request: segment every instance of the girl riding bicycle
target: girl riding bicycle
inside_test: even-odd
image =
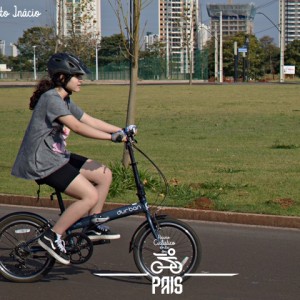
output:
[[[12,170],[12,175],[25,179],[34,180],[39,184],[46,184],[78,200],[68,207],[58,220],[52,229],[47,230],[38,241],[41,246],[60,262],[64,264],[69,264],[70,260],[66,253],[62,236],[67,229],[84,215],[100,213],[106,199],[112,179],[112,173],[105,165],[79,155],[69,152],[66,148],[66,139],[71,131],[86,137],[101,140],[110,140],[114,142],[123,142],[127,139],[124,131],[119,127],[95,118],[87,114],[70,99],[70,95],[74,92],[79,92],[81,87],[83,75],[90,73],[82,61],[75,56],[67,53],[57,53],[50,58],[47,65],[50,78],[41,80],[37,85],[36,89],[30,99],[30,108],[33,113]],[[111,232],[107,226],[95,225],[87,230],[87,234],[92,241],[114,239],[118,239],[120,235]]]

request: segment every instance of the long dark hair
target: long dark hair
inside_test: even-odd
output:
[[[37,84],[35,90],[30,98],[29,108],[30,110],[34,110],[35,107],[38,102],[38,101],[42,94],[55,87],[53,82],[52,80],[48,78],[44,78]]]
[[[54,88],[57,87],[64,87],[65,89],[66,84],[70,79],[72,76],[67,75],[59,73],[54,75],[53,74],[52,78],[46,77],[37,83],[35,90],[30,98],[29,109],[33,111],[38,102],[42,94],[43,94],[49,90]],[[60,75],[64,75],[63,77]]]

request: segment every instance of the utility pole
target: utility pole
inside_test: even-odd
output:
[[[219,41],[220,51],[219,56],[220,60],[219,67],[219,82],[222,83],[223,83],[223,32],[222,23],[223,25],[222,18],[222,11],[220,11],[220,36]]]
[[[249,48],[250,48],[249,46],[250,40],[248,35],[246,35],[245,44],[247,51],[245,61],[246,65],[245,66],[245,78],[248,83],[249,80],[249,73],[248,75],[249,71]]]
[[[33,48],[33,62],[34,76],[34,80],[37,80],[36,65],[36,45],[32,46]]]
[[[237,43],[235,40],[234,45],[234,82],[237,82],[238,80],[238,50]]]
[[[285,39],[285,0],[280,0],[281,10],[280,9],[281,15],[280,20],[281,18],[280,31],[280,81],[281,83],[284,82],[284,57]]]
[[[169,63],[170,58],[169,35],[169,20],[170,8],[171,7],[167,6],[166,17],[167,17],[166,24],[166,56],[166,77],[168,80],[170,75],[169,71],[170,61]]]
[[[215,23],[215,81],[219,80],[218,79],[218,74],[219,70],[218,63],[219,56],[218,51],[218,42],[217,27],[217,23]]]

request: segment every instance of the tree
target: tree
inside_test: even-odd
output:
[[[4,56],[1,52],[0,54],[0,63],[3,64],[7,64],[8,60],[6,56]]]
[[[114,35],[107,37],[103,37],[101,40],[99,54],[98,59],[99,57],[99,64],[103,66],[109,64],[113,62],[117,62],[125,60],[125,59],[128,60],[128,53],[127,55],[125,44],[128,48],[128,41],[125,41],[124,36],[121,34],[114,34]]]
[[[248,78],[257,79],[261,78],[264,74],[264,70],[261,66],[263,65],[264,58],[263,53],[263,49],[260,43],[254,35],[249,36],[249,48],[247,54],[244,59],[240,53],[239,56],[239,61],[238,70],[240,75],[247,71]],[[234,77],[234,55],[233,46],[235,41],[237,42],[238,48],[245,47],[246,34],[241,32],[236,35],[232,37],[228,37],[224,38],[223,45],[223,66],[224,76],[230,77]],[[212,40],[206,45],[209,49],[209,70],[210,74],[213,74],[214,66],[214,40]]]
[[[278,72],[280,66],[279,61],[280,49],[275,45],[274,40],[271,36],[265,36],[260,39],[261,46],[263,50],[264,64],[264,71],[265,73],[274,75],[276,71]]]
[[[250,53],[248,54],[249,64],[249,75],[248,73],[249,78],[256,80],[259,80],[264,77],[265,71],[264,73],[264,68],[262,67],[264,62],[264,54],[263,49],[260,42],[259,41],[256,37],[256,36],[252,35],[250,39]]]
[[[300,76],[300,40],[295,40],[293,41],[287,45],[285,52],[285,65],[294,65],[296,70],[296,72],[295,70],[297,76]]]
[[[149,47],[143,51],[140,51],[140,57],[154,57],[159,58],[157,57],[164,58],[165,58],[166,52],[165,44],[160,41],[156,41],[152,44],[147,46]]]
[[[88,62],[92,63],[94,61],[95,57],[95,52],[94,50],[96,46],[95,43],[96,42],[92,35],[92,34],[77,33],[73,32],[75,33],[69,35],[69,36],[64,37],[63,42],[63,43],[58,46],[56,51],[59,52],[68,52],[73,54],[79,57],[89,66]]]
[[[140,51],[139,58],[139,68],[140,72],[139,73],[141,78],[146,79],[150,79],[159,78],[163,77],[166,72],[166,68],[165,57],[166,53],[165,52],[166,49],[165,44],[159,41],[157,41],[152,44],[147,46],[147,47],[144,51]]]
[[[187,56],[187,63],[188,64],[184,63],[185,66],[188,66],[189,80],[189,84],[192,85],[193,72],[194,64],[193,54],[194,43],[195,39],[194,36],[196,32],[195,28],[194,28],[196,24],[196,20],[194,20],[194,16],[196,15],[196,6],[194,6],[194,2],[192,0],[191,3],[187,4],[187,2],[184,7],[182,12],[181,21],[178,27],[181,28],[182,34],[182,47],[184,50],[184,52]],[[186,69],[185,67],[185,71],[187,71]]]
[[[28,29],[24,32],[23,36],[18,39],[16,45],[20,53],[19,58],[20,62],[18,63],[22,64],[22,70],[32,71],[32,64],[34,49],[33,51],[33,46],[36,46],[36,58],[37,62],[36,66],[38,71],[45,71],[48,59],[54,53],[56,37],[53,28],[49,27],[33,27]],[[17,68],[18,64],[15,64],[16,68]]]
[[[141,13],[143,5],[147,5],[150,1],[134,0],[130,0],[129,18],[123,3],[122,4],[122,0],[114,0],[115,5],[112,4],[113,0],[109,0],[110,3],[116,14],[122,36],[129,36],[129,45],[124,45],[128,54],[129,59],[130,63],[130,84],[128,101],[126,122],[126,126],[130,125],[135,123],[136,101],[138,74],[138,67],[140,44],[140,23]],[[129,156],[125,149],[123,157],[123,166],[128,167],[130,161]],[[127,9],[128,12],[128,6]]]

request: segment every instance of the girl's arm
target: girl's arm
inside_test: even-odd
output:
[[[111,140],[112,138],[111,133],[110,135],[109,130],[112,130],[112,132],[118,131],[120,129],[119,128],[108,124],[104,122],[105,123],[100,122],[100,128],[95,128],[95,127],[88,124],[89,120],[87,124],[85,122],[77,120],[73,115],[66,115],[58,118],[59,121],[66,126],[71,130],[76,133],[83,136],[90,138],[98,139],[103,140]],[[103,127],[103,130],[99,129]],[[84,114],[83,117],[85,119]],[[94,122],[97,123],[99,122]]]
[[[85,112],[79,121],[89,126],[107,133],[113,133],[122,130],[122,128],[115,126],[99,119],[97,119],[91,116],[86,113]]]

